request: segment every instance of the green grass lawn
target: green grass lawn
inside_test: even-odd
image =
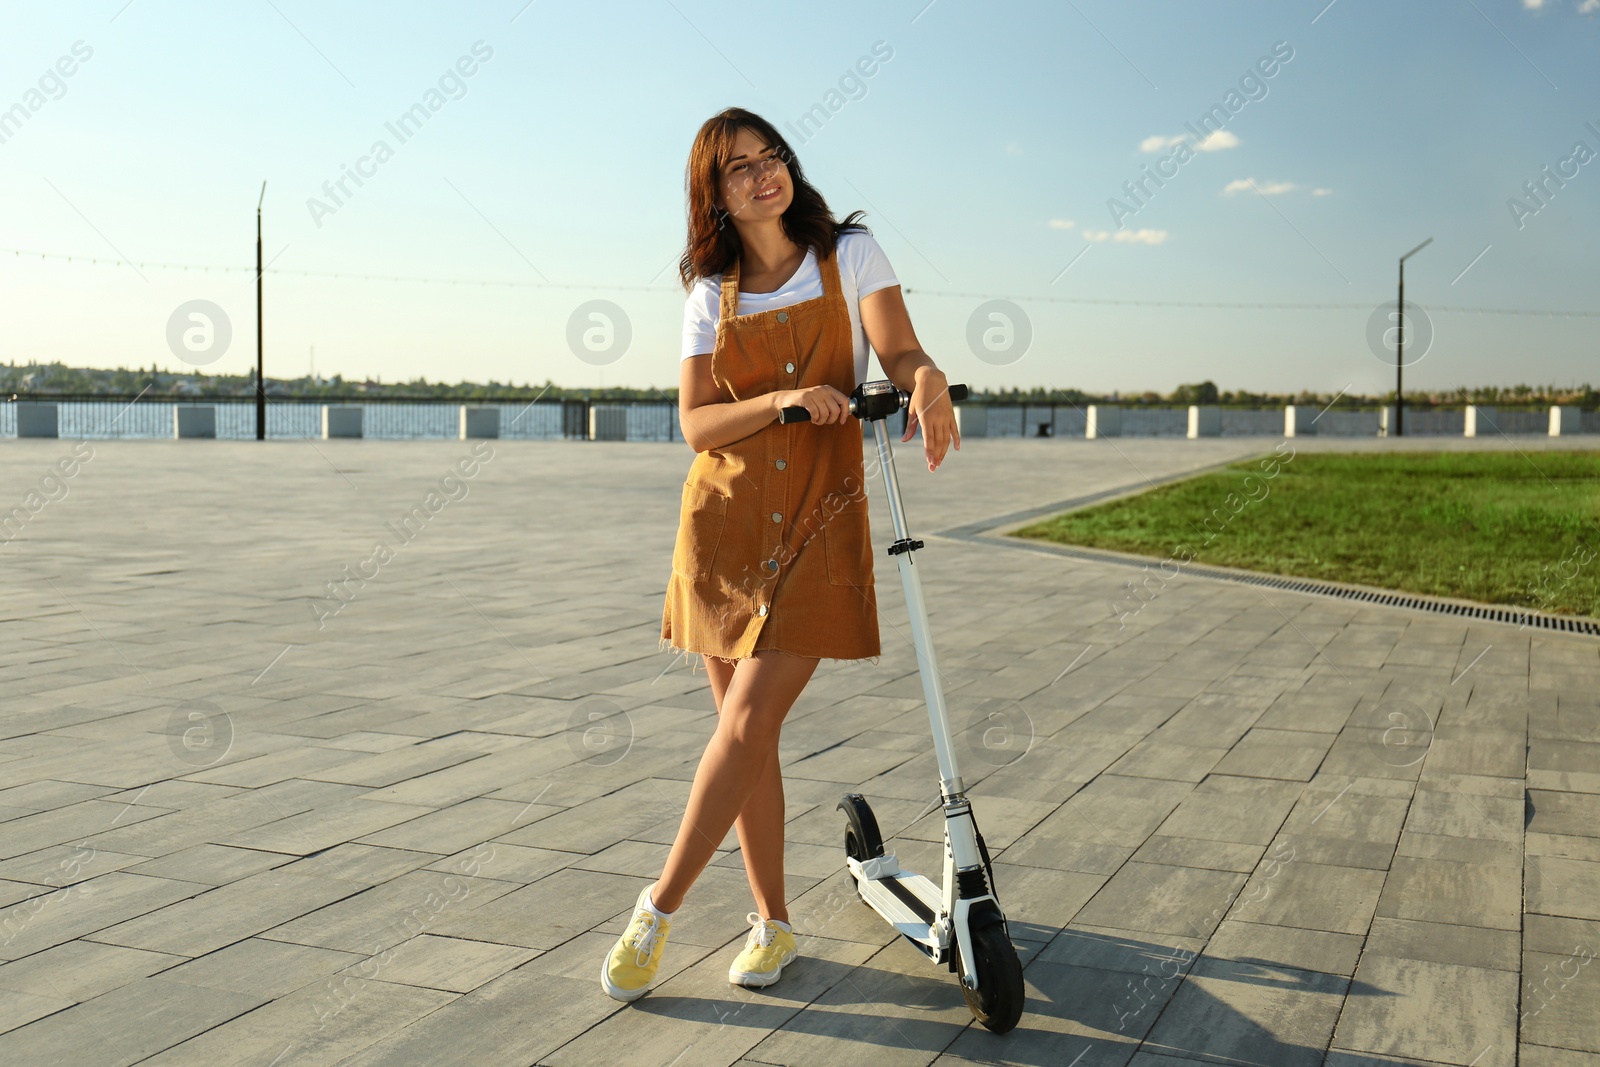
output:
[[[1246,462],[1133,497],[1058,516],[1015,532],[1021,536],[1169,558],[1165,574],[1188,560],[1285,575],[1318,578],[1573,614],[1600,616],[1600,452],[1364,454],[1294,452],[1287,441],[1267,459]]]

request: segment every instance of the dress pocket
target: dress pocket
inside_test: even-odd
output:
[[[710,577],[726,523],[728,497],[686,483],[683,490],[679,527],[671,566],[676,573],[693,581],[704,581]]]
[[[860,586],[872,583],[873,572],[869,525],[866,504],[863,500],[850,503],[825,521],[823,528],[824,548],[830,584]]]

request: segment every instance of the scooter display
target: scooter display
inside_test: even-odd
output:
[[[963,995],[976,1021],[993,1032],[1004,1033],[1016,1026],[1024,1006],[1023,972],[997,896],[990,859],[957,765],[942,687],[914,554],[925,545],[909,535],[885,420],[905,408],[911,397],[889,380],[862,383],[850,395],[850,414],[872,424],[895,537],[887,552],[895,559],[903,587],[940,777],[939,790],[945,818],[942,885],[900,867],[894,854],[887,852],[869,802],[859,793],[846,793],[836,807],[844,812],[846,860],[859,897],[936,965],[943,965],[958,975]],[[780,413],[780,423],[810,421],[805,407],[786,407]],[[969,391],[965,385],[949,386],[952,401],[964,400]]]

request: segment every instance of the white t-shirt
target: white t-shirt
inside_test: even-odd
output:
[[[841,287],[849,312],[853,336],[856,385],[867,379],[869,345],[859,311],[860,297],[899,283],[881,247],[870,234],[853,230],[839,234],[836,245]],[[681,359],[713,352],[717,326],[720,315],[720,294],[722,274],[700,279],[686,298]],[[805,259],[790,280],[773,293],[738,293],[737,313],[743,315],[781,308],[823,295],[820,267],[815,252],[808,249]]]

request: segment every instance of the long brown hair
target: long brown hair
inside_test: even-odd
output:
[[[815,251],[820,260],[834,254],[838,235],[848,230],[872,231],[857,220],[866,213],[856,210],[841,222],[836,222],[822,195],[805,178],[800,163],[785,139],[767,120],[743,108],[730,107],[707,120],[700,128],[692,145],[685,175],[688,231],[687,245],[678,265],[680,281],[687,292],[699,279],[724,272],[738,258],[742,245],[734,226],[726,222],[727,212],[714,206],[723,167],[731,155],[739,130],[748,129],[765,142],[785,164],[793,187],[793,201],[780,219],[786,236],[797,245]]]

